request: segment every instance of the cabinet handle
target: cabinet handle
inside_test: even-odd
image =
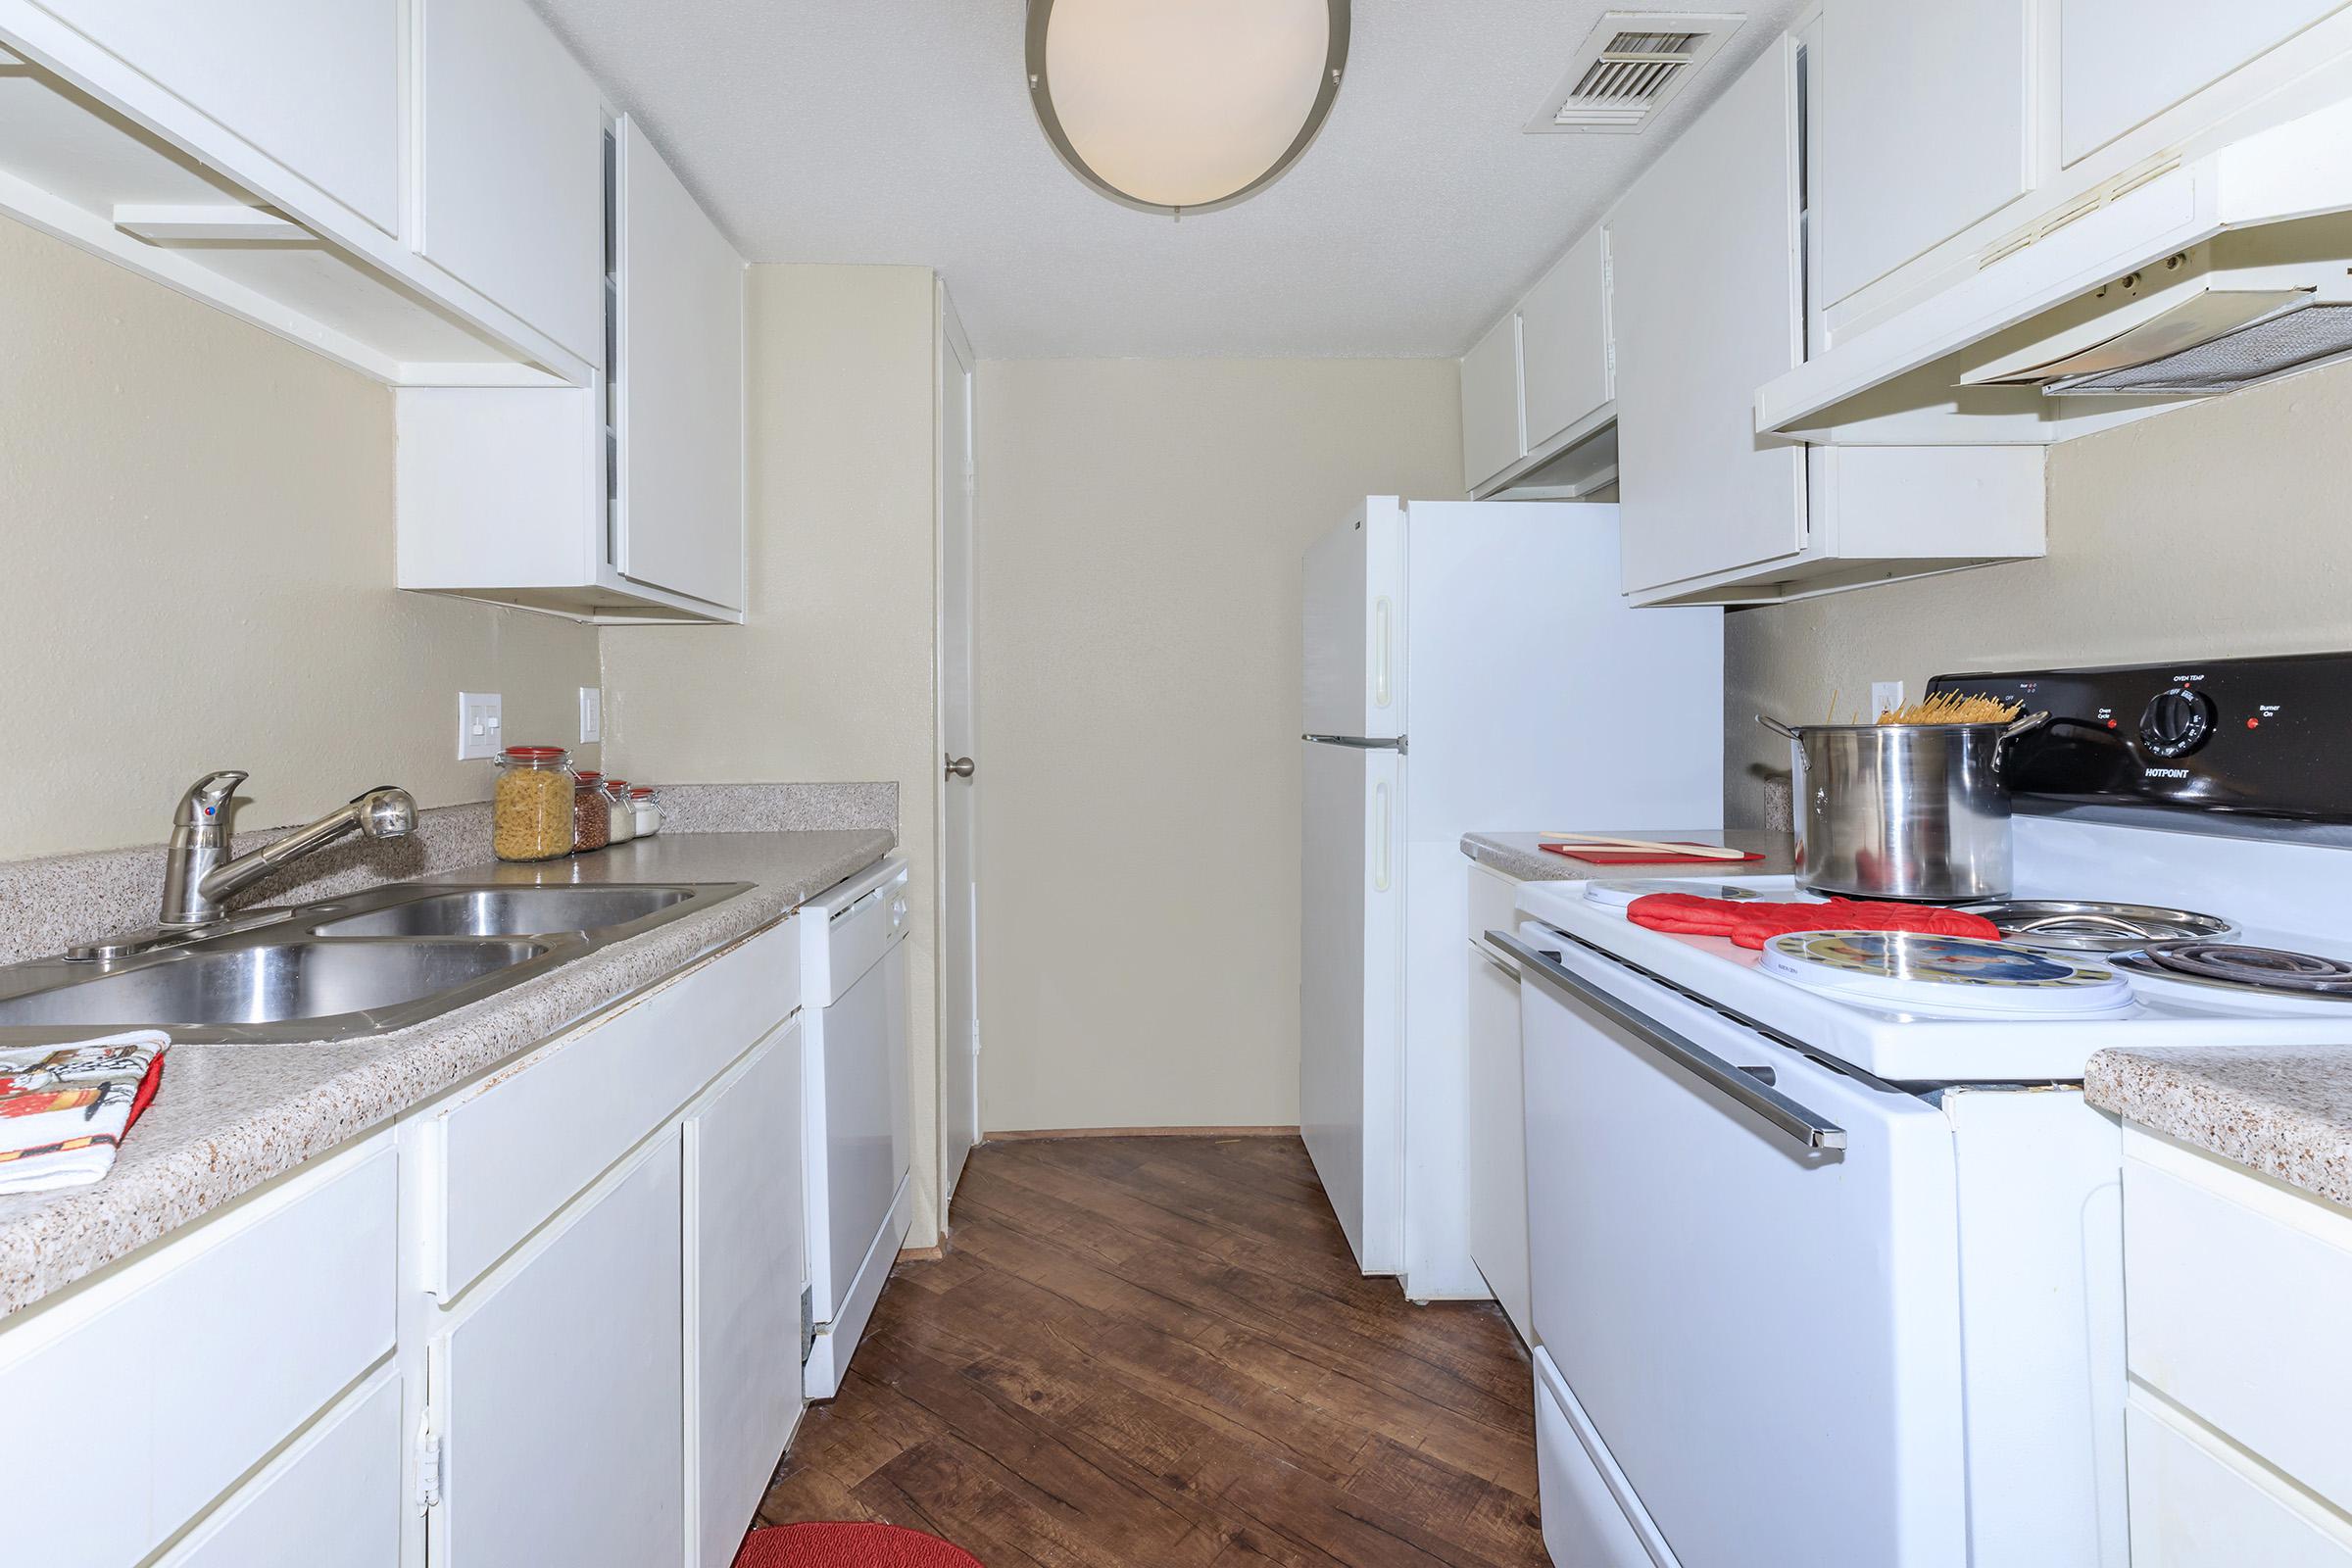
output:
[[[1392,601],[1384,595],[1376,601],[1374,609],[1375,636],[1374,703],[1377,708],[1385,710],[1392,704]]]

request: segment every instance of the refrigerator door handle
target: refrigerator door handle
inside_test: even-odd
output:
[[[1392,705],[1392,600],[1384,596],[1377,599],[1374,607],[1375,644],[1374,656],[1375,660],[1373,694],[1375,708],[1386,710]]]
[[[1300,739],[1305,742],[1335,745],[1365,751],[1393,750],[1402,755],[1409,751],[1406,737],[1386,738],[1311,733],[1302,733]]]

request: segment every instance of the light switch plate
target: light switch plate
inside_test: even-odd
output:
[[[459,697],[458,756],[461,760],[496,758],[504,747],[502,730],[503,712],[503,695],[460,692]]]
[[[579,703],[579,740],[583,743],[600,742],[602,737],[602,701],[601,688],[584,686],[578,689]]]
[[[1903,707],[1905,702],[1905,682],[1898,680],[1873,682],[1871,688],[1871,710],[1864,721],[1874,721],[1879,714]]]

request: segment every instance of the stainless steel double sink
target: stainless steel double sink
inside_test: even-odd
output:
[[[749,883],[611,884],[392,884],[366,893],[235,916],[218,933],[110,961],[43,959],[0,968],[0,1046],[147,1027],[166,1029],[176,1042],[250,1043],[330,1041],[405,1028],[521,983],[567,961],[705,909],[748,890]]]

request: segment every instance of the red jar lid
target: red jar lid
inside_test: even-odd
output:
[[[600,783],[603,777],[600,771],[581,770],[576,773],[576,777],[583,785],[594,785]]]
[[[631,789],[632,798],[650,798],[655,792],[649,787],[638,786]]]
[[[566,755],[562,747],[529,745],[508,747],[503,755],[521,760],[548,760],[558,759]]]
[[[629,787],[625,780],[614,778],[606,778],[605,785],[608,789],[626,791]]]

